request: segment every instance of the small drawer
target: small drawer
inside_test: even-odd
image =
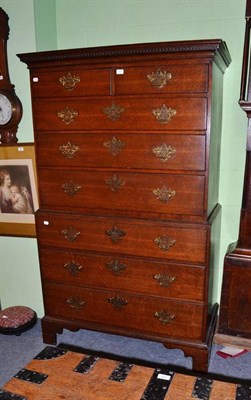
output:
[[[123,134],[119,133],[111,134],[85,133],[85,134],[73,132],[69,134],[59,133],[44,132],[36,134],[37,166],[84,167],[134,168],[170,170],[181,170],[188,171],[190,170],[205,171],[206,135],[182,135],[142,134]]]
[[[180,175],[149,173],[150,174],[118,171],[90,171],[40,168],[39,171],[40,197],[40,207],[44,209],[85,211],[90,210],[101,213],[110,213],[124,215],[142,215],[153,214],[164,215],[185,215],[190,216],[203,217],[204,213],[204,202],[205,180],[205,176],[187,175]]]
[[[40,263],[42,276],[45,281],[58,282],[71,285],[114,290],[123,290],[134,293],[150,294],[167,298],[187,300],[200,302],[204,302],[204,288],[206,277],[204,266],[200,266],[177,264],[139,258],[136,259],[122,256],[109,256],[72,251],[62,251],[40,248]]]
[[[208,225],[198,224],[167,222],[156,222],[151,220],[145,221],[140,219],[130,220],[123,218],[98,217],[81,214],[44,212],[40,211],[36,213],[37,233],[39,244],[46,246],[53,246],[63,249],[68,248],[69,250],[74,249],[105,252],[126,255],[141,256],[188,262],[192,262],[205,264],[207,261]]]
[[[52,71],[46,71],[46,72],[38,70],[31,72],[31,89],[33,98],[50,98],[57,97],[69,99],[73,97],[93,96],[102,95],[110,95],[110,69],[81,69],[71,68],[70,65],[68,69],[60,69]]]
[[[146,332],[161,335],[167,335],[170,337],[192,339],[202,339],[203,318],[205,309],[203,304],[191,303],[137,295],[133,295],[125,292],[106,291],[49,283],[44,283],[43,287],[46,315],[50,317],[56,317],[77,321],[96,324],[104,327],[106,326],[141,332]]]
[[[140,94],[144,93],[148,94],[153,93],[163,94],[174,93],[198,93],[207,92],[208,88],[208,65],[204,64],[195,65],[195,64],[174,65],[170,64],[165,65],[153,65],[138,67],[129,67],[127,66],[114,69],[115,83],[115,94]]]
[[[45,100],[36,100],[33,102],[34,122],[35,131],[92,131],[96,130],[109,131],[147,131],[179,131],[180,134],[186,131],[205,131],[207,128],[207,97],[158,97],[133,99],[133,98],[116,97],[116,99],[83,99],[82,101],[75,99],[53,101],[49,99]]]

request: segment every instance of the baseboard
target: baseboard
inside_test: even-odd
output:
[[[251,339],[249,339],[241,337],[226,335],[218,333],[217,332],[214,336],[213,342],[216,344],[225,345],[243,348],[248,349],[246,350],[251,350]]]

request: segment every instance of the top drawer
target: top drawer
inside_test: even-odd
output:
[[[31,79],[32,93],[34,98],[45,97],[67,97],[90,96],[116,94],[122,95],[135,94],[145,94],[194,93],[205,93],[208,89],[208,65],[203,64],[199,65],[153,65],[138,67],[132,67],[124,66],[116,68],[98,69],[68,68],[43,72],[38,70],[31,73]]]
[[[200,93],[207,92],[208,86],[208,65],[200,64],[202,65],[166,65],[156,66],[152,65],[144,67],[134,67],[116,68],[114,71],[114,90],[115,94],[123,95],[124,94],[142,94],[157,93],[161,94],[178,93]]]
[[[70,68],[68,69],[53,71],[48,70],[45,72],[37,71],[31,72],[31,84],[32,94],[34,98],[53,97],[59,97],[66,98],[82,96],[110,95],[110,69],[93,69],[91,70]]]

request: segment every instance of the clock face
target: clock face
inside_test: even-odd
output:
[[[13,108],[12,110],[12,105],[10,101],[6,95],[2,94],[0,94],[0,125],[4,125],[8,123],[10,120],[12,116]]]

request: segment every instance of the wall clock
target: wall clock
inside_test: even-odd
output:
[[[15,86],[11,83],[10,79],[8,66],[7,47],[7,42],[9,35],[9,27],[8,23],[9,17],[1,7],[0,10],[0,144],[5,144],[14,143],[18,141],[16,135],[18,128],[19,123],[22,117],[22,105],[20,100],[15,92]]]

